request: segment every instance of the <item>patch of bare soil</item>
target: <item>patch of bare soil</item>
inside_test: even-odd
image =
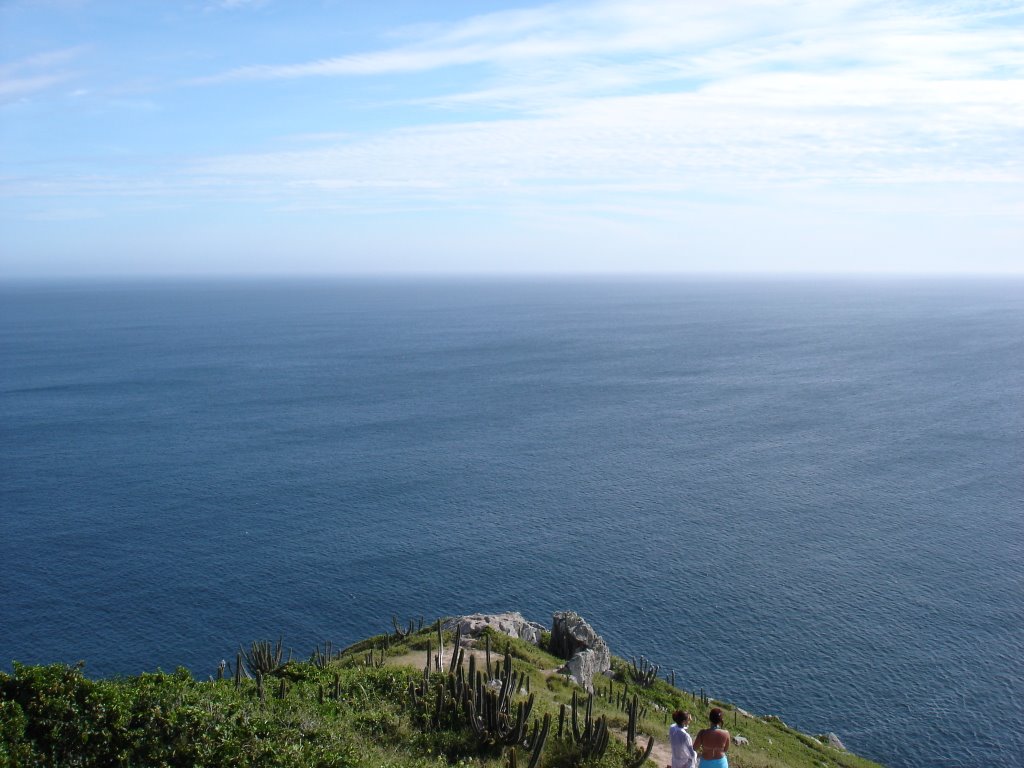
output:
[[[660,768],[663,766],[666,768],[671,768],[671,749],[667,739],[667,735],[662,736],[654,735],[655,743],[648,762]],[[609,728],[610,734],[625,744],[627,735],[625,729]],[[649,734],[644,734],[637,732],[637,744],[646,750]]]
[[[386,658],[385,665],[412,667],[421,671],[427,662],[426,651],[420,650],[397,656]],[[486,659],[486,651],[464,644],[464,665],[468,665],[470,656],[475,657],[478,669],[483,669]],[[492,650],[491,656],[492,664],[502,661],[503,655]],[[557,669],[546,669],[542,672],[546,678],[558,673]],[[450,661],[450,648],[445,648],[445,669]]]

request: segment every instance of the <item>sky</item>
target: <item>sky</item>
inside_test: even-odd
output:
[[[454,0],[135,0],[0,0],[0,278],[184,275],[766,273],[1024,273],[1024,1],[912,0],[608,0],[544,3]]]

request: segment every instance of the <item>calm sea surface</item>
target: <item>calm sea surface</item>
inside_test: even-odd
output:
[[[1024,739],[1024,281],[933,281],[365,282],[6,285],[0,294],[0,664],[85,660],[93,676],[186,666],[204,678],[241,643],[280,635],[303,656],[325,638],[340,645],[386,629],[391,619],[512,608],[546,624],[556,609],[582,612],[619,655],[644,654],[693,687],[812,732],[835,731],[851,749],[891,766],[1020,766]]]

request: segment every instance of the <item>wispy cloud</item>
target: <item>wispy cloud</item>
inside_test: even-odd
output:
[[[337,76],[363,76],[415,72],[462,65],[485,64],[501,69],[579,59],[619,66],[624,58],[640,56],[684,69],[723,74],[739,66],[835,66],[860,62],[899,64],[926,68],[940,62],[976,69],[983,64],[958,59],[966,54],[980,53],[989,65],[1002,54],[1009,64],[1020,64],[1020,29],[998,29],[990,23],[1024,12],[1018,3],[977,2],[967,11],[956,4],[881,6],[861,0],[823,0],[818,3],[795,3],[778,0],[734,0],[730,2],[665,2],[661,0],[636,0],[581,4],[560,4],[482,15],[446,27],[432,26],[421,30],[421,38],[400,46],[305,62],[252,64],[204,78],[207,82]],[[962,33],[965,22],[973,32]]]
[[[212,3],[208,7],[214,9],[221,9],[232,10],[247,7],[255,7],[265,5],[270,0],[218,0]]]
[[[49,89],[66,82],[75,77],[76,73],[67,69],[68,65],[83,52],[81,47],[76,47],[43,52],[32,56],[0,65],[0,101],[8,101],[25,97]]]
[[[296,125],[296,135],[252,137],[264,149],[176,158],[144,177],[91,176],[6,180],[0,193],[23,198],[72,198],[179,203],[204,207],[239,204],[263,211],[380,215],[416,212],[464,212],[479,221],[508,216],[565,233],[584,224],[607,232],[636,232],[636,224],[655,222],[675,238],[681,227],[748,216],[769,226],[780,211],[793,222],[898,214],[1013,221],[1024,212],[1024,157],[1018,148],[1024,131],[1024,2],[882,4],[867,0],[793,2],[778,0],[611,0],[595,3],[559,3],[388,32],[377,49],[308,61],[251,63],[192,81],[192,85],[259,94],[252,84],[273,81],[280,90],[302,78],[347,78],[361,113],[386,105],[394,120],[362,123],[347,112]],[[18,77],[53,75],[62,64],[17,68]],[[412,86],[373,90],[356,90],[372,78]]]
[[[252,65],[215,76],[218,80],[375,75],[483,63],[490,69],[478,87],[418,94],[411,102],[422,107],[499,110],[485,119],[436,126],[427,109],[417,114],[422,124],[293,151],[235,155],[205,160],[192,168],[201,177],[266,182],[288,192],[316,189],[330,197],[377,185],[445,200],[479,201],[499,192],[555,200],[554,190],[604,190],[605,194],[748,192],[753,195],[780,188],[903,184],[1024,185],[1024,159],[1015,147],[1024,128],[1024,3],[998,2],[881,5],[860,0],[801,3],[754,0],[685,3],[633,1],[559,5],[479,16],[455,24],[419,29],[420,40],[359,55],[285,65]]]

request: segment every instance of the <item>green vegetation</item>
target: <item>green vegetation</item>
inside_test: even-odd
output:
[[[617,658],[615,679],[599,678],[592,698],[555,670],[562,662],[534,645],[492,633],[477,641],[475,649],[453,659],[456,637],[418,622],[336,652],[329,646],[315,649],[309,661],[282,661],[281,644],[257,643],[237,655],[243,667],[222,679],[199,681],[185,669],[107,680],[85,678],[81,666],[14,666],[12,675],[0,673],[0,768],[28,766],[270,766],[372,768],[440,768],[446,766],[577,768],[625,768],[642,764],[650,734],[664,748],[670,711],[678,707],[694,712],[696,729],[705,725],[708,705],[724,707],[730,731],[750,741],[729,751],[733,768],[877,768],[876,764],[832,748],[773,719],[749,717],[720,702],[705,702]],[[657,748],[646,766],[664,766],[668,761]],[[437,660],[438,641],[443,642],[444,658]]]

